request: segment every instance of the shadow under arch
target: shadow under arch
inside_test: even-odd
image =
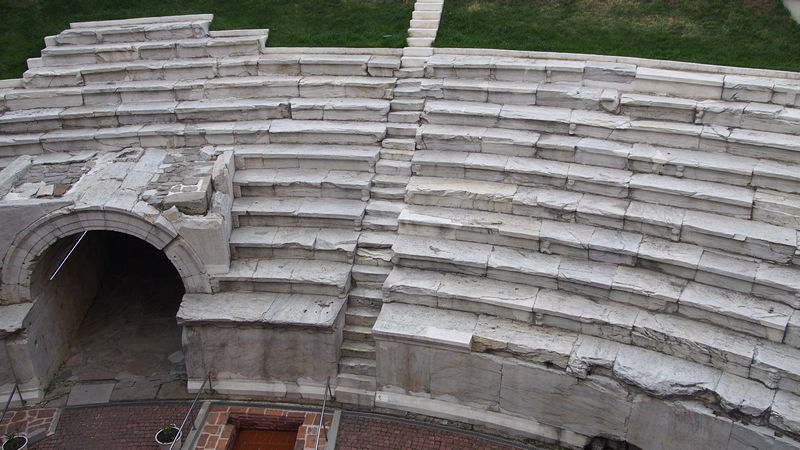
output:
[[[120,233],[143,241],[165,257],[177,273],[185,293],[210,292],[210,285],[202,262],[188,243],[159,214],[141,215],[127,211],[91,209],[65,209],[43,217],[19,233],[5,256],[2,274],[2,303],[6,305],[17,304],[30,306],[29,310],[18,326],[18,332],[5,339],[15,380],[29,399],[40,399],[65,357],[82,319],[97,293],[106,260],[99,254],[103,244],[86,245],[79,244],[67,263],[52,284],[48,278],[75,242],[75,238],[87,230],[87,237],[96,231]]]

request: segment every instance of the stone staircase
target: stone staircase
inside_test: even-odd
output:
[[[141,147],[230,158],[229,174],[215,177],[214,211],[227,218],[230,265],[212,275],[213,293],[187,293],[183,323],[200,330],[186,338],[199,349],[222,347],[203,326],[242,327],[242,336],[226,337],[245,348],[314,332],[327,336],[319,365],[297,368],[277,355],[203,367],[237,374],[256,384],[221,385],[220,392],[315,400],[322,391],[306,378],[335,373],[335,400],[362,409],[393,409],[485,426],[570,447],[584,447],[594,435],[641,445],[741,443],[761,448],[800,436],[800,246],[800,76],[773,72],[616,58],[431,48],[442,2],[417,2],[407,49],[286,49],[265,47],[266,30],[209,32],[210,15],[75,24],[52,38],[21,80],[0,83],[0,169],[21,156],[45,157],[50,153],[88,151],[103,154]],[[275,334],[249,335],[259,327],[279,330]],[[669,436],[650,424],[668,423]]]

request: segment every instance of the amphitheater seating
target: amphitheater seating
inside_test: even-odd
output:
[[[222,297],[253,306],[256,298],[307,305],[335,304],[323,324],[343,313],[336,400],[366,408],[400,406],[421,413],[436,405],[447,416],[447,401],[481,405],[488,417],[454,412],[453,419],[481,422],[501,409],[515,417],[559,415],[524,392],[487,393],[496,387],[478,385],[484,378],[418,386],[430,403],[400,394],[393,404],[375,396],[406,385],[397,341],[471,356],[495,374],[498,354],[515,360],[503,362],[502,377],[572,377],[572,389],[598,377],[635,388],[620,388],[620,414],[587,413],[587,423],[569,424],[582,437],[604,434],[624,441],[626,421],[636,422],[627,399],[645,392],[651,398],[699,399],[722,414],[797,437],[800,378],[800,77],[763,71],[611,61],[606,58],[533,57],[512,51],[491,57],[452,50],[404,51],[353,49],[279,49],[265,47],[267,30],[209,32],[210,15],[143,21],[83,23],[46,39],[47,46],[21,79],[0,86],[0,168],[22,155],[81,150],[114,151],[131,147],[207,147],[212,154],[232,152],[234,160],[230,270],[213,276],[214,295],[189,296],[184,302],[218,302]],[[408,48],[426,48],[432,39],[425,22],[438,14],[413,19]],[[551,440],[574,446],[584,438],[558,436]],[[532,434],[547,436],[547,426]]]

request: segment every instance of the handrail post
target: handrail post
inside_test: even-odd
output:
[[[22,406],[25,406],[25,402],[21,394],[21,390],[19,388],[17,383],[15,383],[9,396],[8,400],[0,417],[0,423],[3,420],[9,408],[14,395],[15,391],[18,393],[20,400]]]
[[[315,446],[315,450],[318,450],[319,440],[321,434],[324,428],[324,418],[326,405],[326,401],[329,393],[330,393],[332,399],[333,397],[332,391],[330,385],[330,376],[328,376],[326,382],[326,386],[324,392],[323,399],[323,403],[320,416],[320,420],[317,433]],[[327,430],[326,432],[326,439],[327,437]]]
[[[211,384],[211,372],[208,372],[206,377],[203,382],[190,407],[177,433],[176,438],[170,445],[169,449],[172,450],[174,446],[177,441],[177,436],[182,436],[182,431],[192,412],[196,404],[206,385],[206,383]],[[213,386],[212,389],[213,392]]]

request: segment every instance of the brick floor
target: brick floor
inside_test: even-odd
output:
[[[152,450],[155,446],[154,435],[162,426],[173,423],[180,425],[190,405],[186,403],[179,403],[144,405],[119,405],[63,409],[55,434],[31,446],[31,450],[38,449],[84,449],[88,450],[137,449],[145,449]],[[196,407],[187,426],[191,424],[199,408]]]
[[[360,417],[352,415],[342,414],[337,439],[337,449],[381,450],[392,449],[404,449],[422,450],[435,449],[439,450],[452,449],[510,450],[515,448],[465,434],[419,425],[412,425],[390,420]]]

